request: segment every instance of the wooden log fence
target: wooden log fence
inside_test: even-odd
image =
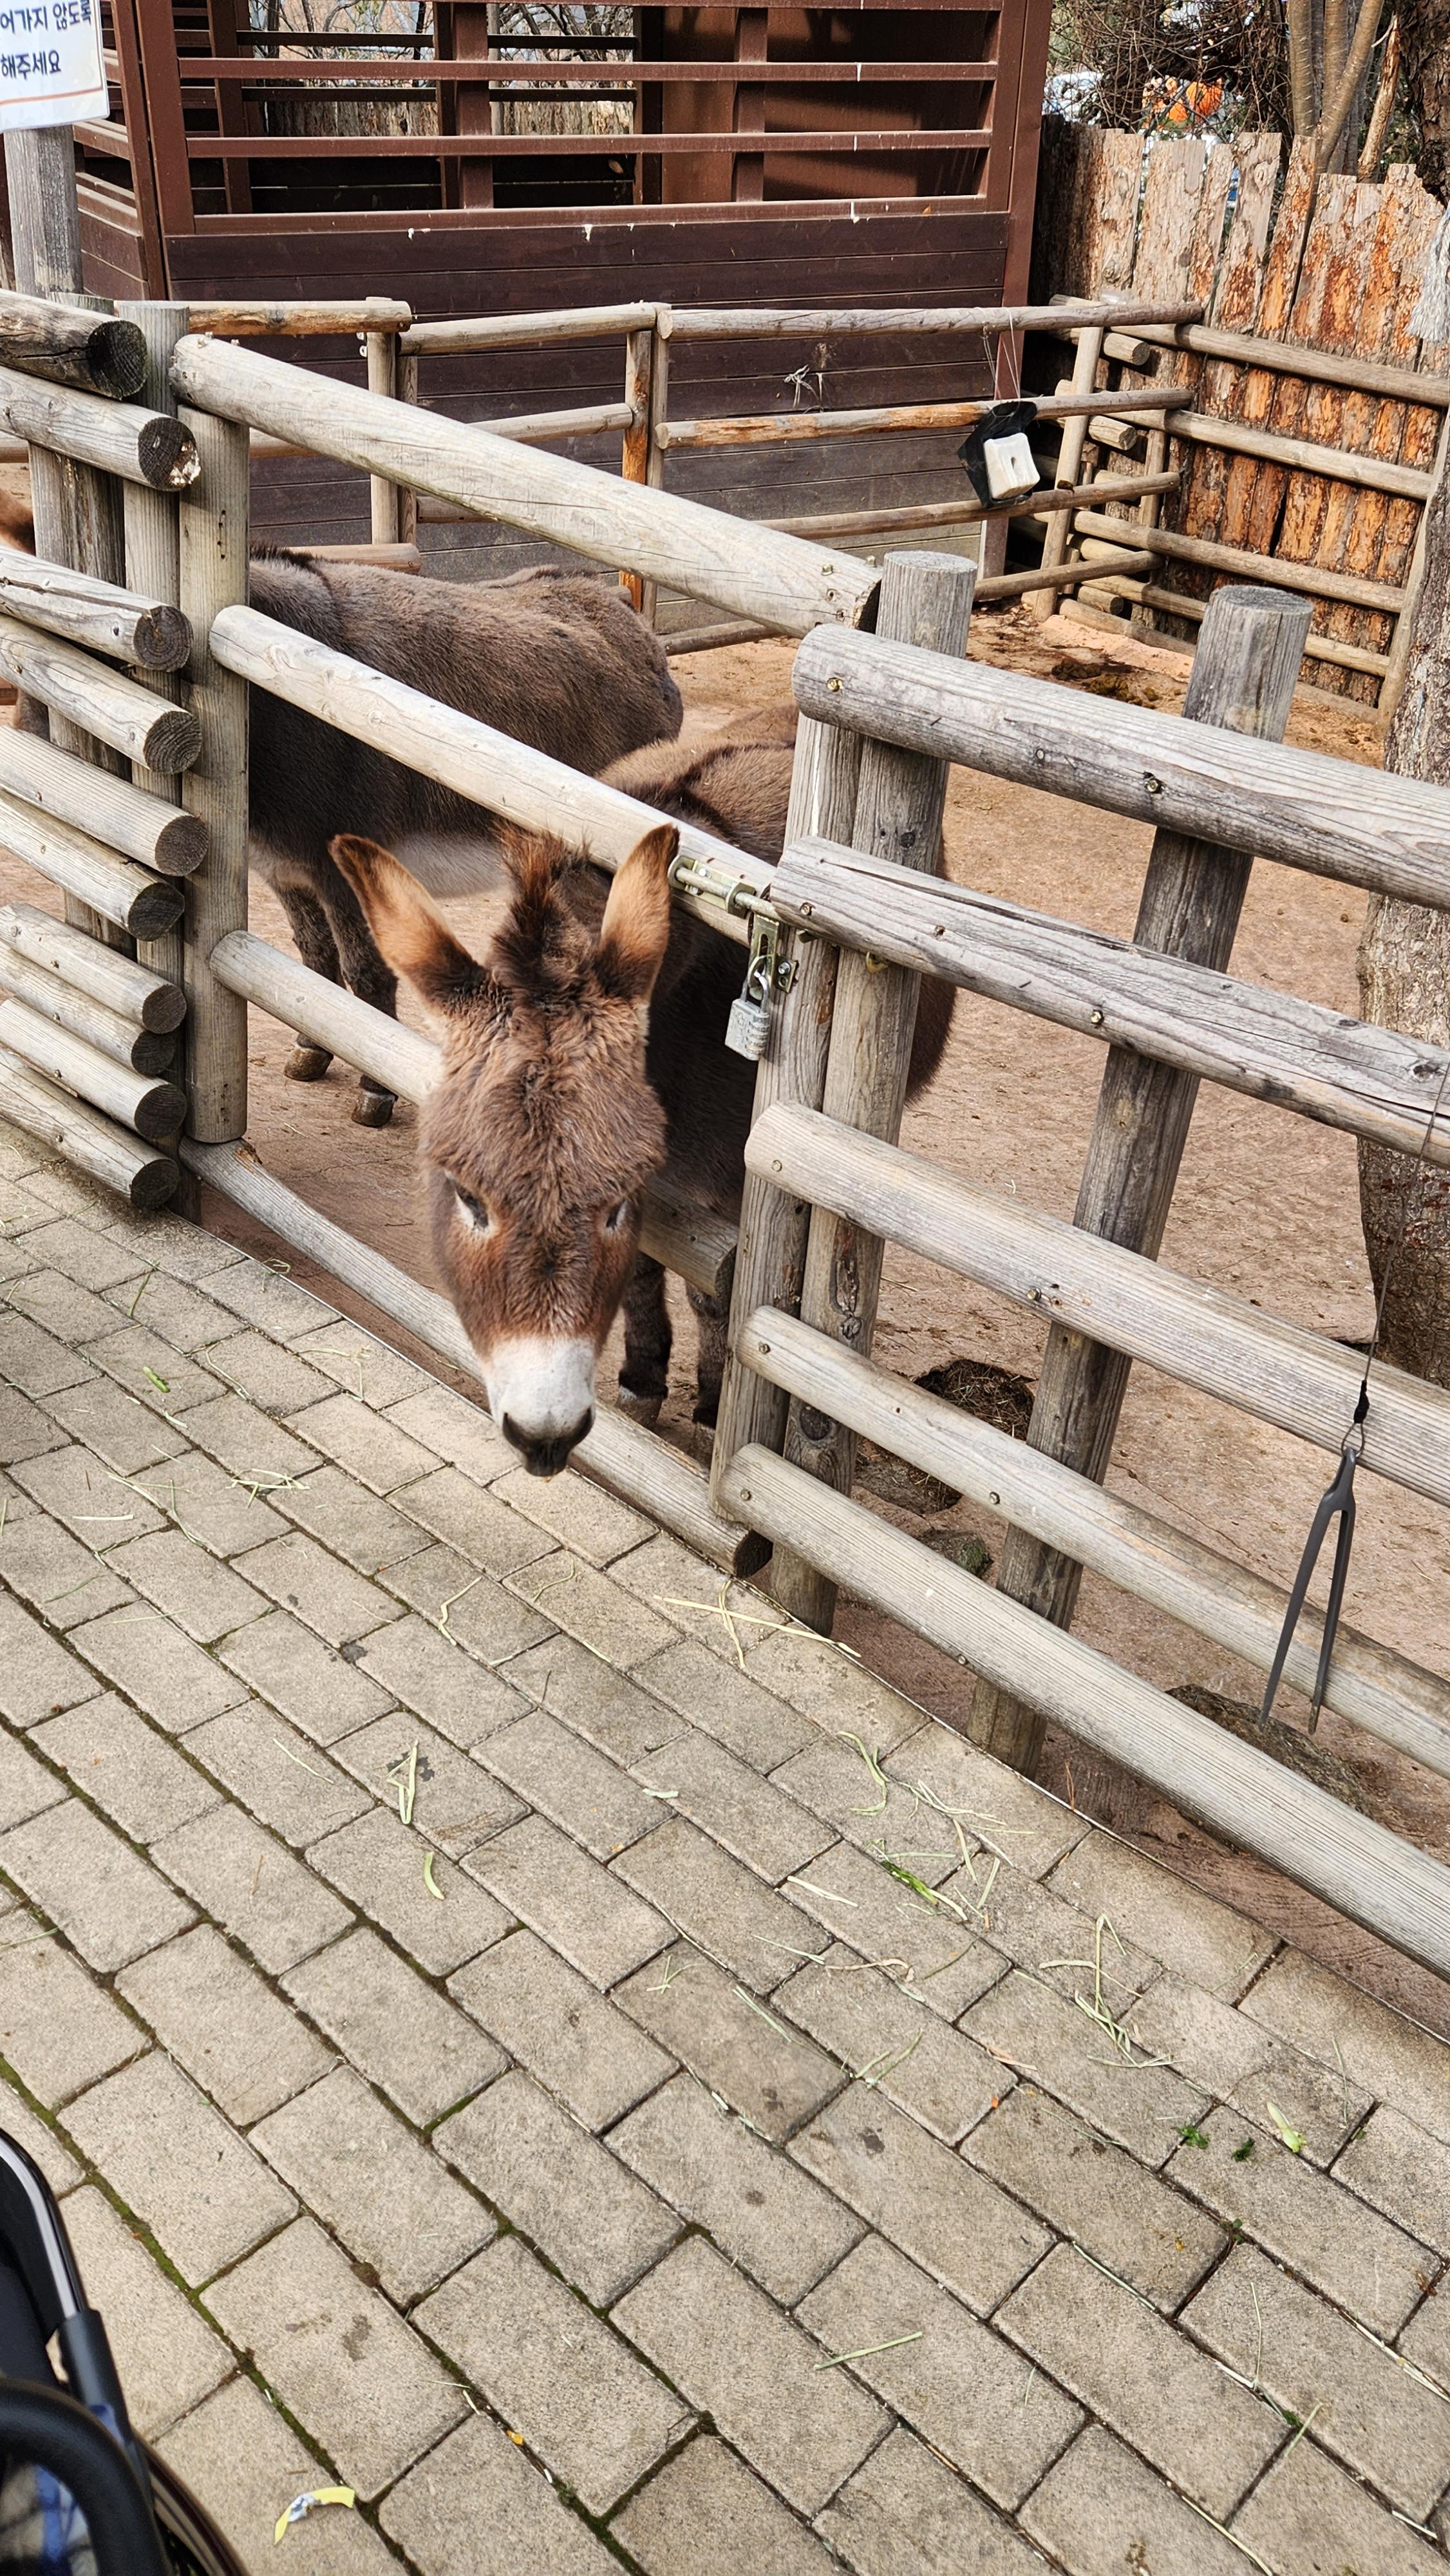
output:
[[[128,400],[143,389],[146,376],[145,344],[133,323],[54,303],[41,296],[0,291],[0,361],[28,376],[112,400]]]

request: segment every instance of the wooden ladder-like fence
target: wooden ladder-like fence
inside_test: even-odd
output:
[[[1360,1365],[1342,1346],[1161,1267],[1155,1257],[1197,1082],[1207,1078],[1450,1165],[1445,1053],[1231,978],[1232,933],[1254,854],[1450,908],[1450,794],[1281,747],[1306,610],[1282,593],[1223,592],[1206,615],[1188,720],[1107,704],[963,660],[975,569],[958,558],[900,554],[878,573],[839,550],[752,525],[184,330],[181,310],[139,313],[152,411],[47,376],[44,345],[0,373],[0,417],[32,443],[39,470],[94,476],[101,516],[124,493],[122,580],[65,559],[0,568],[0,662],[71,737],[0,748],[0,833],[73,908],[68,924],[25,905],[0,916],[0,1109],[140,1206],[162,1205],[186,1166],[465,1371],[480,1372],[452,1309],[271,1178],[246,1136],[247,1006],[266,1009],[408,1097],[428,1088],[431,1047],[246,930],[246,686],[262,687],[524,825],[570,830],[611,868],[655,817],[648,808],[253,612],[246,603],[248,440],[258,430],[449,501],[802,637],[794,678],[801,711],[787,848],[774,870],[700,832],[683,832],[676,898],[739,941],[749,913],[772,915],[791,966],[759,1075],[732,1297],[732,1350],[711,1478],[648,1431],[606,1411],[578,1463],[733,1574],[774,1553],[779,1597],[822,1626],[838,1583],[968,1661],[980,1677],[974,1732],[1023,1768],[1049,1718],[1441,1973],[1450,1973],[1450,1870],[1067,1634],[1075,1569],[1086,1565],[1262,1666],[1271,1658],[1283,1597],[1237,1564],[1101,1490],[1126,1366],[1137,1357],[1333,1454],[1349,1434]],[[896,1140],[922,971],[1100,1037],[1108,1069],[1076,1223],[1054,1221],[904,1153]],[[937,872],[945,776],[953,760],[1158,824],[1135,942],[1116,941],[944,883]],[[1036,1311],[1054,1328],[1030,1442],[1012,1443],[871,1361],[880,1247],[891,1239]],[[1015,1535],[994,1592],[851,1499],[852,1443],[862,1432],[999,1512]],[[1335,1655],[1328,1704],[1415,1759],[1450,1775],[1450,1685],[1370,1640],[1346,1634]],[[1363,1468],[1450,1505],[1450,1393],[1376,1368]],[[652,1251],[717,1290],[732,1248],[715,1220],[678,1202],[650,1212]],[[95,519],[52,513],[58,546],[84,555]],[[1289,1668],[1304,1683],[1318,1642],[1308,1618]]]

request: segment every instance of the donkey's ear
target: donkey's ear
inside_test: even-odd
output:
[[[461,944],[426,891],[394,855],[369,840],[341,834],[330,841],[330,854],[360,901],[381,955],[388,965],[411,982],[423,1000],[435,1011],[449,1013],[474,1000],[488,985],[487,971]]]
[[[671,899],[668,870],[678,851],[678,833],[673,826],[660,826],[645,835],[616,872],[604,910],[594,968],[603,986],[618,997],[642,1004],[649,999],[665,955],[671,927]]]

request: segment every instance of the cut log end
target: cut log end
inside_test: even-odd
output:
[[[86,351],[92,389],[110,399],[127,402],[142,394],[147,379],[148,359],[145,338],[138,324],[114,319],[100,322],[90,337]]]
[[[125,1195],[131,1207],[141,1213],[153,1213],[164,1207],[173,1197],[180,1181],[180,1166],[172,1160],[158,1156],[139,1165],[132,1177]]]
[[[146,731],[140,755],[146,766],[161,774],[174,775],[189,769],[198,758],[201,748],[201,729],[198,717],[189,709],[164,705]]]
[[[140,1007],[139,1022],[142,1029],[157,1036],[172,1037],[185,1021],[187,1005],[184,991],[179,985],[164,983],[147,995]]]
[[[178,877],[188,876],[201,866],[208,853],[209,835],[205,821],[199,816],[177,809],[173,819],[166,821],[157,833],[150,861],[162,874]]]
[[[137,621],[133,640],[136,663],[147,670],[171,671],[181,669],[190,657],[193,639],[189,621],[177,607],[159,604],[148,609]]]
[[[138,461],[146,482],[159,492],[186,490],[199,479],[200,461],[194,438],[175,417],[158,413],[149,418],[138,435]]]
[[[182,917],[184,900],[179,887],[153,882],[140,886],[129,904],[124,922],[118,925],[137,938],[155,940],[174,927]]]
[[[133,1119],[135,1133],[148,1143],[160,1143],[173,1137],[179,1132],[186,1115],[186,1095],[176,1084],[159,1079],[137,1102]]]

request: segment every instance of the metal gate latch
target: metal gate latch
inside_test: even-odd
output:
[[[771,998],[776,988],[786,989],[792,970],[779,964],[779,921],[758,912],[752,918],[751,940],[743,989],[730,1008],[725,1038],[726,1047],[749,1062],[760,1062],[765,1052],[769,1034]]]

